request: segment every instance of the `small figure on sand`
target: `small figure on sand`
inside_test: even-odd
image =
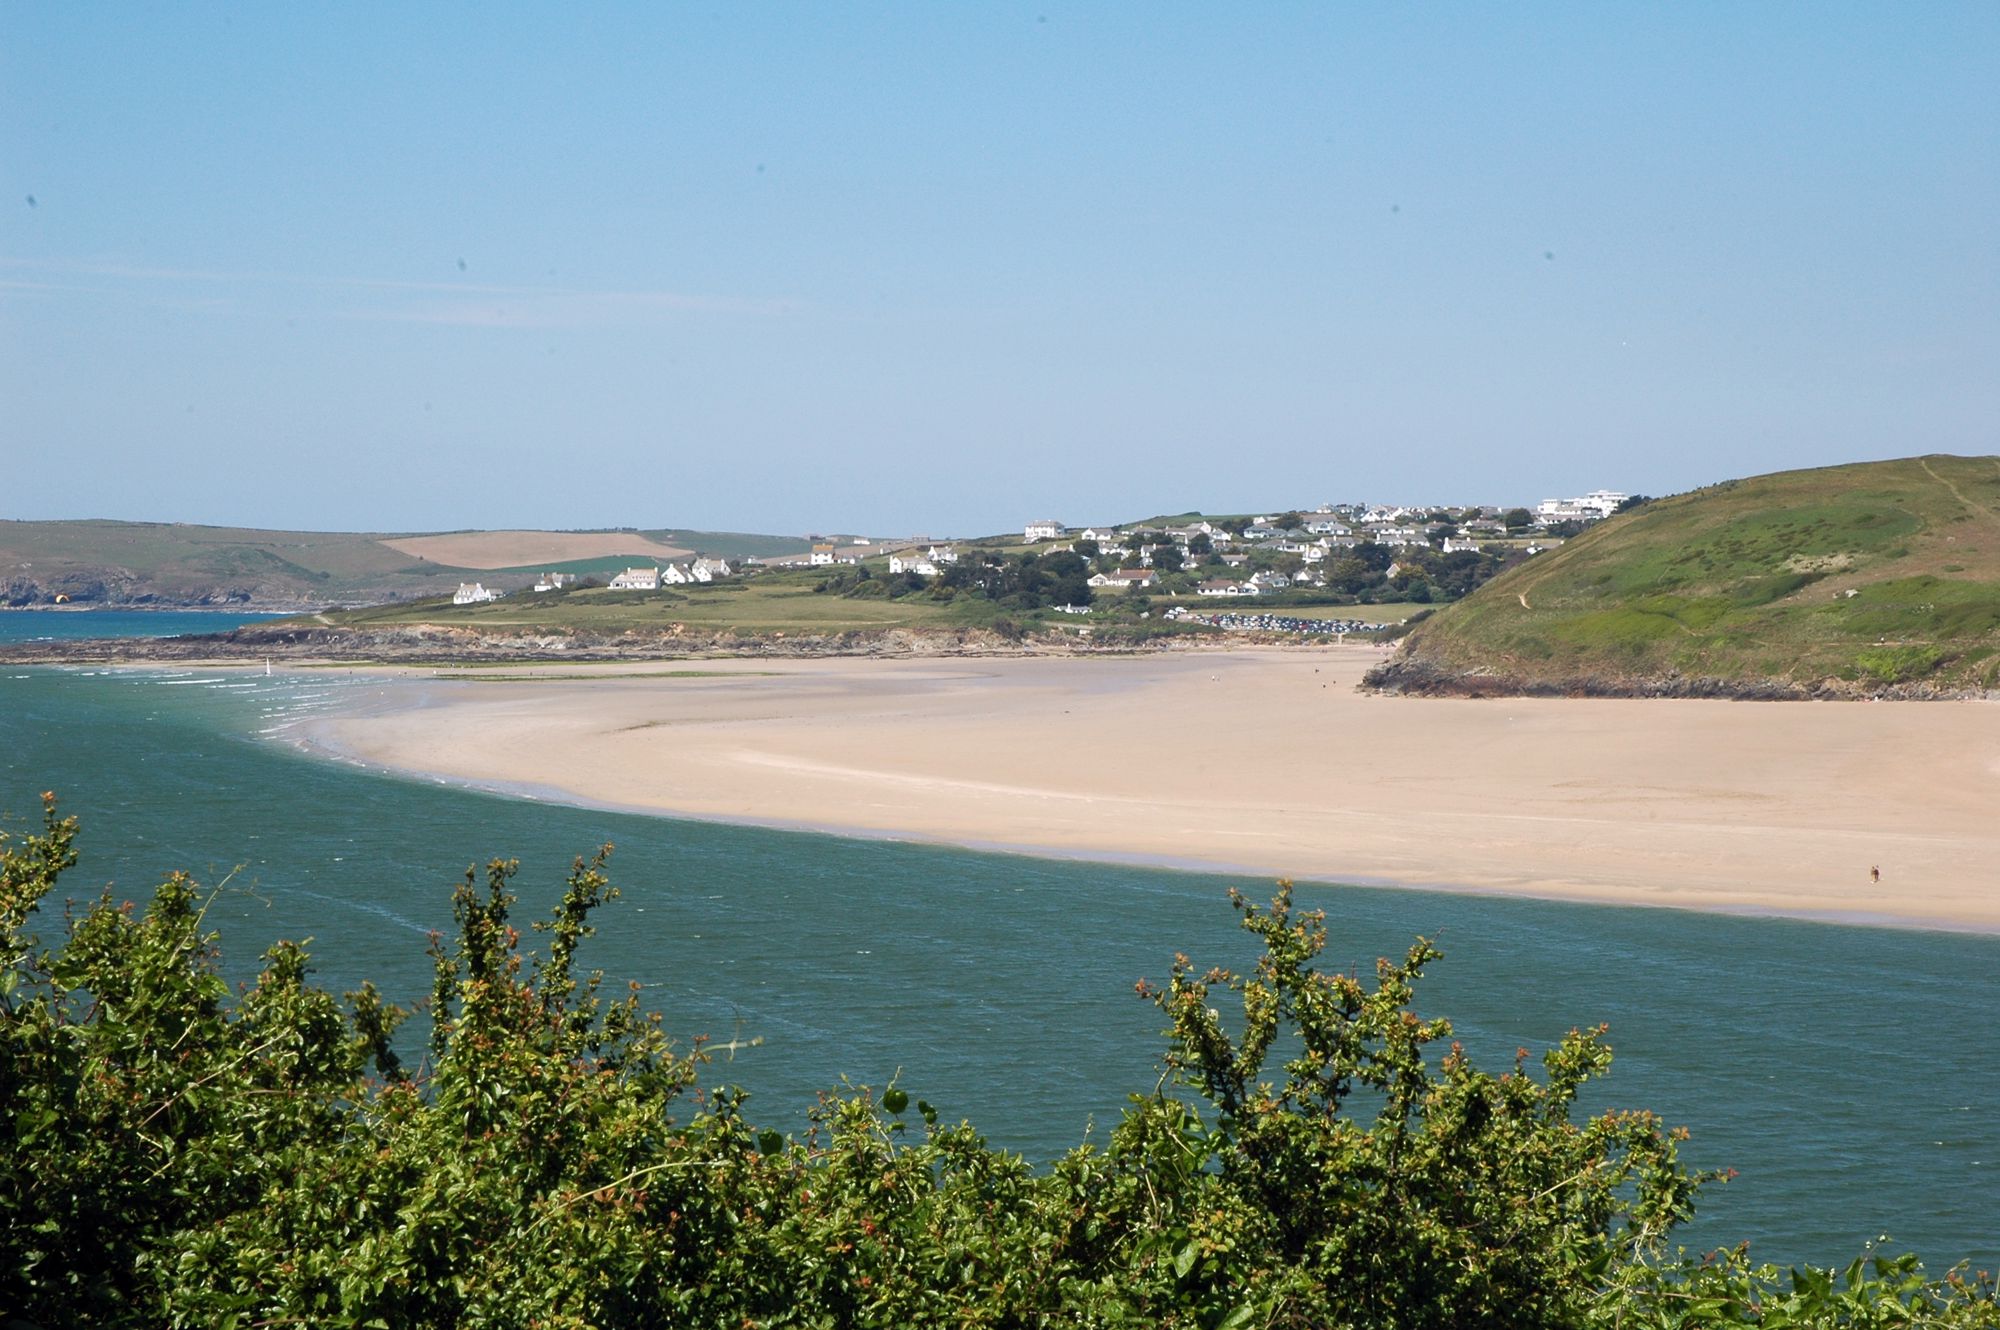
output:
[[[1880,883],[1881,875],[1881,871],[1879,866],[1871,866],[1870,873],[1872,882]]]

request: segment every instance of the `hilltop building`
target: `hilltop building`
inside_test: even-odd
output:
[[[1547,498],[1538,505],[1536,512],[1537,520],[1544,524],[1568,520],[1593,521],[1611,516],[1629,496],[1622,492],[1598,490],[1583,496],[1566,499]]]

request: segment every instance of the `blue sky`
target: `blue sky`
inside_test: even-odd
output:
[[[1921,452],[2000,449],[2000,5],[1148,5],[95,6],[23,1],[0,15],[0,517],[118,517],[333,529],[638,525],[774,530],[989,532],[1046,515],[1082,524],[1185,509],[1260,510],[1329,500],[1522,501],[1605,486],[1660,494],[1753,472]]]

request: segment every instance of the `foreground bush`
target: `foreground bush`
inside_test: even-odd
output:
[[[1039,1173],[895,1088],[825,1096],[804,1140],[752,1128],[739,1093],[700,1087],[701,1045],[677,1051],[635,997],[575,968],[595,911],[615,897],[598,859],[578,863],[532,957],[510,923],[509,862],[455,892],[456,939],[437,942],[427,1052],[414,1068],[399,1060],[393,1036],[404,1015],[366,987],[341,1001],[309,984],[305,952],[281,943],[252,988],[232,999],[193,883],[174,876],[142,911],[104,897],[66,916],[60,945],[46,949],[29,929],[73,856],[74,827],[49,804],[43,830],[0,855],[0,1310],[29,1326],[1130,1326],[1254,1327],[1825,1325],[2000,1326],[1990,1281],[1927,1281],[1909,1258],[1785,1273],[1731,1255],[1686,1264],[1665,1246],[1703,1181],[1678,1163],[1675,1136],[1647,1112],[1571,1120],[1578,1089],[1611,1062],[1599,1033],[1571,1034],[1532,1076],[1522,1060],[1497,1077],[1472,1067],[1442,1022],[1412,1012],[1413,988],[1436,953],[1422,941],[1368,981],[1316,969],[1326,934],[1282,885],[1268,909],[1234,901],[1264,950],[1252,973],[1201,972],[1179,957],[1164,988],[1141,987],[1167,1021],[1166,1079],[1129,1107],[1104,1148],[1079,1147]],[[1213,1004],[1227,991],[1242,1014],[1233,1034]]]

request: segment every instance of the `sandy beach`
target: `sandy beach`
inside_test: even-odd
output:
[[[1363,882],[2000,932],[2000,706],[1978,702],[1866,703],[1401,699],[1358,694],[1354,685],[1378,653],[1359,647],[1119,657],[699,662],[700,678],[637,665],[528,681],[402,680],[368,711],[316,722],[310,742],[369,764],[624,808],[978,846],[1211,867],[1312,880]]]

